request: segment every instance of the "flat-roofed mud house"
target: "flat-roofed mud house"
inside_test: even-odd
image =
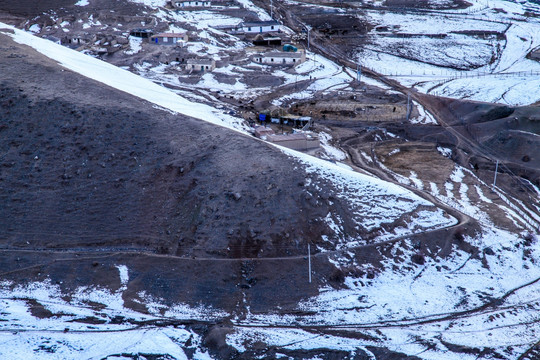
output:
[[[214,70],[216,66],[215,60],[211,59],[208,59],[200,58],[198,59],[188,59],[186,63],[186,71],[193,72],[209,72]]]
[[[181,33],[161,33],[151,36],[151,42],[156,44],[163,45],[177,45],[182,47],[186,44],[188,40],[188,36],[186,32]]]
[[[263,54],[258,54],[254,56],[254,61],[261,64],[276,65],[281,65],[294,66],[301,63],[305,62],[305,53],[301,51],[299,52],[271,51]]]
[[[320,142],[318,136],[312,133],[294,133],[292,134],[270,134],[266,136],[266,141],[279,145],[292,149],[302,151],[308,151],[318,149],[320,145]]]
[[[271,20],[269,21],[247,22],[241,23],[240,26],[244,33],[249,34],[273,32],[279,32],[281,29],[281,24],[277,21]]]
[[[144,29],[138,28],[140,29],[134,29],[130,31],[130,36],[147,39],[151,38],[153,34],[153,31],[149,29]]]

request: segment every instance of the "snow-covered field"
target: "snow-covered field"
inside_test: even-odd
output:
[[[197,309],[178,306],[169,310],[165,315],[147,315],[125,308],[122,295],[129,280],[129,269],[124,265],[117,265],[122,286],[117,292],[95,288],[81,288],[74,294],[69,302],[63,300],[59,286],[51,284],[50,281],[32,283],[12,288],[10,282],[1,282],[0,287],[0,308],[2,312],[0,316],[0,341],[3,345],[0,349],[0,357],[6,359],[85,359],[122,358],[122,354],[139,354],[158,355],[167,354],[175,359],[189,359],[183,350],[194,349],[193,359],[210,359],[209,355],[200,349],[200,336],[182,327],[168,327],[140,326],[136,323],[185,319],[197,319],[203,321],[226,315],[221,312],[203,308]],[[51,314],[40,318],[33,315],[30,307],[36,303],[41,305]],[[90,306],[89,302],[102,305],[100,309]],[[95,323],[84,322],[89,318],[96,319]],[[124,319],[120,323],[112,319]]]
[[[531,12],[540,13],[540,7],[530,2],[515,3],[501,0],[471,0],[471,6],[466,9],[451,9],[422,12],[368,10],[358,16],[375,26],[366,37],[367,44],[358,49],[357,61],[364,66],[394,78],[405,85],[414,87],[423,92],[443,96],[516,105],[526,105],[540,100],[537,89],[540,85],[540,62],[526,58],[529,53],[540,46],[540,20]],[[241,51],[249,45],[240,41],[224,44],[215,37],[226,35],[208,26],[239,24],[242,20],[206,10],[200,11],[168,12],[149,1],[145,0],[146,5],[153,5],[156,10],[156,16],[165,21],[188,24],[197,28],[205,42],[189,44],[193,53],[208,53],[215,59],[220,59],[234,45],[237,51]],[[273,105],[280,105],[287,101],[308,98],[318,91],[347,89],[349,82],[355,77],[353,70],[349,76],[337,65],[334,73],[328,65],[329,61],[308,53],[306,63],[287,73],[267,67],[260,68],[265,73],[282,78],[284,84],[309,78],[316,79],[306,90],[290,93],[274,100]],[[261,87],[243,84],[243,78],[250,69],[244,66],[237,67],[229,74],[237,78],[238,83],[233,86],[213,81],[201,81],[195,86],[202,91],[220,91],[239,97],[238,91],[247,91],[247,97],[254,98],[266,92]],[[257,14],[262,20],[270,18],[268,14],[248,0],[239,3],[244,8]],[[162,80],[178,86],[177,79],[170,80],[165,76]],[[434,5],[448,5],[448,1],[430,1]],[[150,72],[142,75],[157,80]],[[365,83],[373,83],[374,80],[364,77]],[[371,2],[379,7],[384,2]]]
[[[538,14],[538,6],[527,2],[515,3],[508,1],[495,0],[489,1],[470,1],[474,6],[468,9],[438,11],[431,13],[406,13],[395,11],[368,11],[365,17],[377,27],[368,34],[368,44],[359,50],[357,59],[360,63],[381,73],[394,77],[403,84],[415,87],[424,92],[443,96],[516,105],[527,105],[540,100],[540,95],[536,90],[540,85],[540,62],[526,58],[530,51],[540,47],[540,21],[538,17],[530,15],[531,10]],[[377,28],[389,29],[378,32]]]
[[[427,260],[425,264],[410,269],[404,264],[398,269],[384,271],[373,279],[369,277],[346,277],[347,290],[336,290],[330,287],[323,289],[320,295],[298,305],[301,311],[314,311],[315,315],[299,316],[253,315],[240,323],[246,326],[229,335],[227,341],[241,351],[248,342],[263,341],[271,345],[288,349],[308,349],[325,347],[353,352],[383,343],[389,349],[426,359],[478,359],[478,353],[456,353],[451,345],[461,345],[479,349],[490,348],[510,359],[514,359],[536,341],[540,330],[539,311],[540,270],[533,264],[539,259],[540,250],[537,244],[532,247],[530,257],[523,258],[523,241],[519,236],[495,229],[469,240],[487,254],[483,260],[456,249],[451,257],[443,260]],[[335,257],[336,264],[343,266],[356,266],[367,270],[358,257]],[[394,255],[406,257],[414,254],[413,245],[405,243],[393,248]],[[341,329],[359,334],[359,340],[325,333],[325,328]],[[298,330],[266,328],[265,324],[296,325]],[[317,332],[301,330],[304,326]],[[492,306],[485,305],[494,302]]]

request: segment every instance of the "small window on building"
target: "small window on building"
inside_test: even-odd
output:
[[[296,62],[296,59],[293,59],[293,63]]]
[[[251,31],[251,27],[248,27],[248,31]]]
[[[286,63],[286,59],[284,57],[282,62],[285,63]]]
[[[274,60],[275,59],[271,58],[271,62],[274,62]]]
[[[274,30],[274,26],[271,26],[271,29]]]
[[[168,38],[166,37],[164,37],[163,40],[163,42],[167,43],[168,42]]]

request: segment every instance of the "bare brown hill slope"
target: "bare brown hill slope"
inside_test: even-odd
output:
[[[151,104],[118,92],[64,70],[40,56],[12,44],[4,47],[0,66],[3,77],[0,91],[1,103],[2,209],[1,232],[10,246],[55,248],[60,249],[90,246],[141,248],[166,254],[196,255],[198,246],[216,252],[216,256],[258,256],[258,251],[278,252],[285,243],[290,250],[323,233],[326,226],[315,221],[327,215],[328,209],[309,200],[309,193],[326,196],[304,184],[305,173],[294,168],[299,165],[279,151],[249,137],[193,119],[154,109]],[[248,239],[251,244],[248,251],[240,245]],[[226,254],[218,252],[232,249]]]
[[[144,311],[139,298],[142,291],[170,303],[203,304],[233,311],[238,304],[250,304],[252,311],[261,311],[278,305],[293,308],[299,300],[317,293],[320,285],[331,279],[335,268],[323,255],[314,259],[314,283],[307,283],[306,243],[312,243],[312,249],[329,246],[323,235],[335,236],[325,218],[330,213],[339,215],[347,238],[372,238],[370,232],[359,233],[348,200],[337,196],[332,184],[312,173],[308,182],[303,165],[275,148],[248,136],[198,120],[157,109],[151,104],[68,71],[28,47],[16,44],[8,36],[2,36],[0,73],[5,74],[0,81],[0,233],[0,261],[3,279],[19,284],[34,281],[50,281],[60,285],[65,293],[84,286],[105,287],[114,290],[120,286],[116,264],[125,264],[130,270],[130,284],[124,293],[126,305]],[[453,236],[441,229],[438,234],[416,235],[434,246],[444,247]],[[368,242],[361,258],[377,264],[381,256],[376,244]],[[404,219],[385,227],[401,226]]]
[[[65,70],[45,57],[2,36],[0,56],[0,165],[0,262],[3,278],[18,283],[46,279],[59,284],[67,292],[81,286],[103,286],[115,290],[119,285],[115,263],[126,263],[134,275],[126,296],[134,299],[141,290],[172,302],[200,303],[232,309],[242,296],[241,290],[265,279],[253,302],[262,308],[282,299],[292,305],[291,291],[303,297],[317,290],[316,286],[307,287],[305,272],[298,273],[298,265],[304,270],[305,261],[302,256],[283,264],[277,260],[257,267],[248,261],[226,261],[246,257],[289,256],[305,252],[307,240],[316,242],[328,231],[327,224],[321,221],[329,210],[327,190],[314,188],[305,183],[305,173],[298,163],[273,147],[249,137],[202,121],[156,109],[153,105]],[[347,207],[334,197],[331,210],[347,215]]]

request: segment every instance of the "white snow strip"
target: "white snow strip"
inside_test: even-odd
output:
[[[128,55],[132,55],[138,53],[142,48],[142,38],[139,38],[131,36],[130,35],[129,40],[130,50],[125,51],[126,54]]]
[[[129,275],[127,266],[123,265],[118,265],[116,266],[119,271],[120,280],[122,285],[125,286],[126,286],[129,280]]]
[[[189,101],[173,92],[146,79],[110,64],[46,40],[33,36],[28,33],[6,24],[0,23],[1,27],[13,30],[14,34],[4,32],[13,38],[16,42],[30,46],[49,58],[57,61],[66,68],[92,79],[145,100],[172,111],[236,130],[242,128],[242,121],[229,115],[221,113],[217,110],[207,105]]]

